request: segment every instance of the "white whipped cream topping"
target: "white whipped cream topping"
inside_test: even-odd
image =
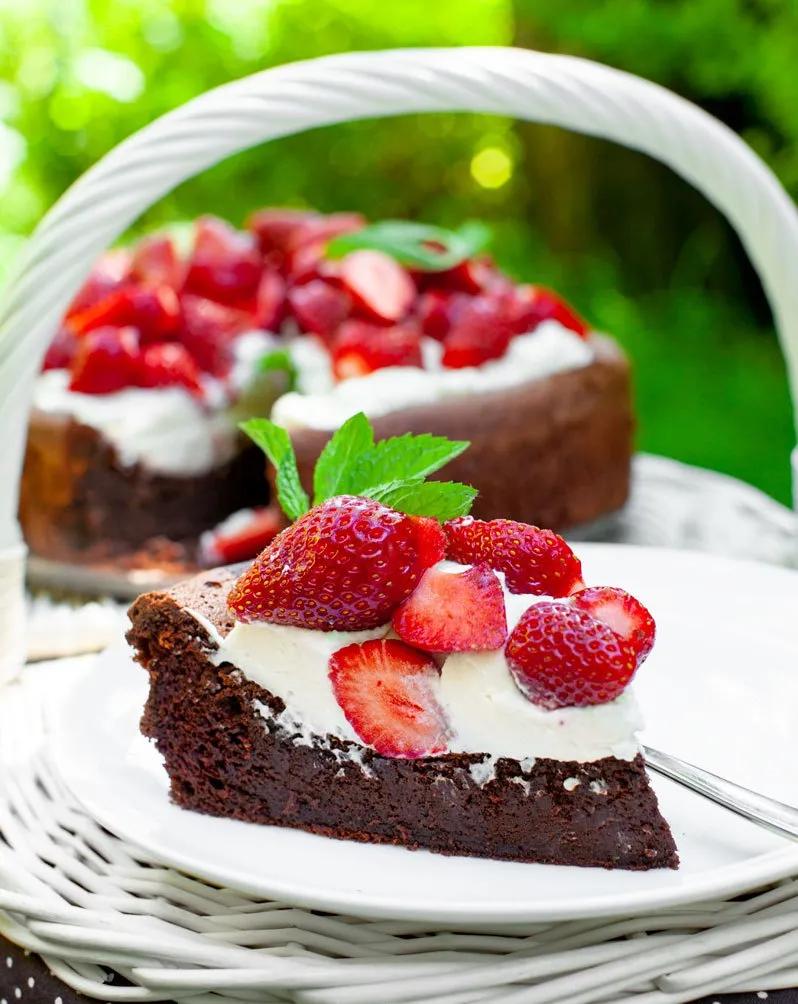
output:
[[[239,449],[240,441],[236,417],[228,409],[251,378],[256,361],[275,344],[275,336],[265,332],[250,332],[235,341],[235,359],[230,378],[225,384],[209,376],[203,377],[203,399],[199,400],[184,387],[128,388],[109,394],[84,394],[69,390],[69,371],[56,369],[40,374],[34,387],[33,408],[48,414],[70,416],[75,420],[97,430],[116,450],[122,464],[131,465],[140,462],[156,473],[185,476],[203,473],[231,459]]]
[[[450,752],[485,753],[494,758],[503,756],[528,762],[539,757],[587,762],[610,756],[631,760],[640,750],[634,734],[642,726],[634,695],[629,689],[615,700],[601,706],[565,708],[550,711],[531,703],[516,687],[501,650],[485,652],[453,653],[443,663],[437,695],[450,723],[451,735],[448,745]],[[329,656],[346,645],[390,635],[390,624],[367,632],[323,632],[259,622],[250,624],[237,623],[225,639],[211,632],[219,647],[212,657],[214,664],[231,663],[247,678],[283,700],[286,706],[279,722],[308,740],[309,734],[321,737],[329,734],[363,745],[334,697],[328,674]],[[509,593],[504,586],[509,631],[531,604],[552,598]],[[438,567],[453,574],[468,567],[444,561]],[[207,629],[207,620],[197,617]]]
[[[397,409],[440,402],[452,398],[501,390],[563,371],[587,366],[595,356],[590,343],[555,321],[545,321],[533,331],[513,338],[504,356],[477,367],[449,369],[442,366],[440,343],[426,337],[421,344],[425,367],[391,367],[378,370],[365,376],[335,382],[328,353],[314,338],[300,338],[291,343],[291,353],[299,372],[299,390],[279,397],[272,411],[272,420],[289,428],[308,427],[327,430],[336,428],[359,410],[375,418]]]

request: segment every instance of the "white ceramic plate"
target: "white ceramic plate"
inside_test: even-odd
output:
[[[639,913],[713,897],[727,896],[798,871],[798,844],[770,834],[666,780],[653,778],[663,812],[672,826],[682,859],[681,869],[638,873],[500,862],[340,841],[283,828],[259,826],[190,813],[169,804],[165,772],[155,751],[138,733],[138,719],[146,694],[146,677],[123,648],[105,653],[52,711],[55,761],[76,797],[110,830],[170,865],[224,885],[298,905],[354,914],[449,923],[551,920]],[[772,567],[683,552],[605,545],[583,545],[580,550],[589,582],[623,585],[649,604],[658,622],[658,643],[636,683],[647,724],[644,741],[770,795],[798,805],[798,759],[794,754],[798,711],[797,574]]]

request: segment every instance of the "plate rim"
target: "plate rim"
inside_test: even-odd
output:
[[[569,920],[643,915],[655,910],[691,904],[705,899],[737,895],[798,873],[798,843],[776,848],[751,858],[718,867],[698,878],[691,878],[689,886],[623,891],[619,907],[605,894],[584,897],[578,906],[559,906],[555,900],[496,901],[489,904],[447,900],[447,904],[408,904],[386,893],[375,894],[353,888],[347,894],[293,886],[291,880],[276,876],[248,879],[242,872],[202,861],[190,852],[175,853],[157,840],[149,840],[119,832],[118,825],[103,805],[98,806],[88,793],[75,790],[74,781],[57,765],[65,761],[56,754],[68,733],[67,716],[55,715],[52,705],[56,694],[47,695],[48,745],[58,772],[68,789],[85,809],[120,838],[164,864],[220,885],[304,908],[343,913],[351,916],[439,923],[513,923]],[[581,554],[623,550],[676,557],[688,554],[691,560],[730,564],[742,569],[752,565],[762,572],[792,577],[798,587],[798,571],[760,561],[640,545],[604,543],[580,544]],[[117,657],[132,658],[122,643],[108,648],[78,670],[58,699],[62,709],[90,674],[99,674],[103,661]],[[289,835],[310,836],[317,840],[333,839],[283,827],[270,827]],[[208,816],[218,822],[249,826],[263,825]],[[401,852],[429,854],[433,852],[395,848]],[[359,845],[366,854],[373,845],[366,843]],[[530,864],[516,863],[519,868]]]

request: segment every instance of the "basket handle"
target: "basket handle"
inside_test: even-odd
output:
[[[690,182],[724,213],[738,233],[766,289],[785,355],[794,397],[798,396],[798,212],[773,174],[739,137],[703,110],[649,81],[585,60],[512,48],[468,47],[340,54],[273,68],[215,89],[159,119],[115,148],[72,186],[43,219],[22,254],[0,309],[0,528],[0,548],[17,540],[16,508],[26,424],[33,382],[51,333],[100,252],[151,204],[179,183],[229,155],[264,141],[336,122],[417,112],[462,111],[493,113],[557,125],[615,141],[654,156]],[[796,482],[798,478],[798,453],[793,453]]]

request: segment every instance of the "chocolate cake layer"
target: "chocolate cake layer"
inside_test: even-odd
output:
[[[191,553],[200,534],[240,508],[262,504],[268,497],[268,486],[263,475],[262,454],[255,446],[243,446],[238,456],[200,475],[176,476],[153,473],[141,464],[122,464],[114,447],[96,430],[64,416],[51,416],[34,410],[30,422],[20,496],[19,514],[24,536],[33,553],[45,558],[73,562],[101,562],[148,548],[163,555],[163,541],[173,542]]]
[[[463,481],[480,489],[472,514],[481,519],[508,518],[554,528],[565,528],[587,522],[622,506],[628,496],[634,422],[631,399],[629,362],[611,339],[593,335],[597,358],[590,365],[529,382],[508,389],[399,410],[373,420],[376,439],[407,433],[429,433],[470,441],[472,446],[437,475],[442,479]],[[330,433],[308,428],[292,431],[302,482],[310,489],[314,463]]]
[[[237,568],[206,573],[170,591],[143,595],[131,606],[129,640],[150,676],[150,691],[141,730],[155,741],[171,778],[171,796],[178,805],[200,812],[254,822],[294,827],[340,838],[426,848],[446,854],[462,854],[510,860],[641,870],[679,864],[671,832],[660,814],[640,757],[631,762],[610,758],[587,763],[539,759],[530,766],[508,758],[489,763],[484,754],[454,754],[416,760],[388,759],[356,744],[328,736],[314,742],[283,727],[276,718],[285,707],[280,699],[247,680],[229,664],[213,667],[208,657],[215,644],[189,611],[200,613],[224,636],[234,625],[225,602]]]

